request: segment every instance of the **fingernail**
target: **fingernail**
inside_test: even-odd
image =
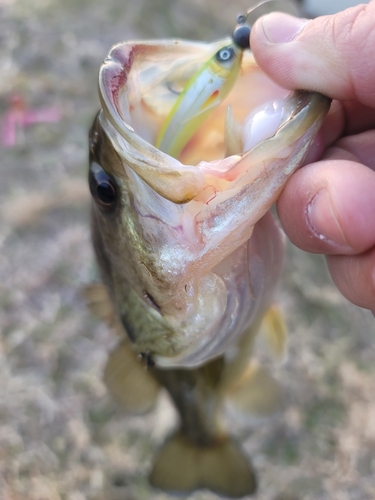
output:
[[[262,25],[264,33],[270,43],[283,43],[292,41],[300,32],[309,21],[308,19],[301,19],[286,14],[278,13],[272,13],[262,17]]]
[[[350,248],[344,236],[334,211],[328,190],[324,188],[316,194],[307,207],[307,221],[310,228],[317,238],[330,244],[340,248],[342,250],[349,250]]]

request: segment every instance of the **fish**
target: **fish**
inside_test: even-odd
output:
[[[277,358],[284,356],[287,340],[286,328],[280,311],[274,303],[274,294],[281,275],[284,257],[284,237],[270,210],[288,179],[301,165],[330,107],[330,99],[318,93],[305,91],[289,92],[276,86],[258,67],[250,50],[240,50],[233,80],[202,119],[200,111],[211,91],[197,105],[184,109],[192,89],[199,94],[202,79],[218,53],[234,41],[230,39],[207,43],[178,40],[130,41],[114,46],[99,73],[99,92],[102,108],[96,116],[89,135],[89,184],[92,197],[91,223],[93,244],[102,282],[87,287],[85,294],[90,310],[117,332],[117,346],[110,352],[104,372],[104,380],[111,395],[129,412],[142,414],[153,409],[161,390],[166,390],[179,414],[180,424],[156,453],[149,479],[153,487],[171,492],[186,493],[205,488],[225,497],[238,498],[255,493],[258,481],[250,460],[224,426],[223,415],[228,407],[245,419],[252,415],[264,416],[279,411],[283,393],[271,373],[258,363],[253,351],[257,335],[264,334]],[[185,114],[190,125],[170,125]],[[165,152],[159,148],[166,137]]]

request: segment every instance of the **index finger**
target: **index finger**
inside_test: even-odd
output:
[[[375,60],[374,56],[375,38],[375,0],[367,4],[362,4],[330,16],[319,17],[313,20],[299,19],[280,13],[271,13],[261,18],[254,24],[251,34],[251,48],[259,65],[272,79],[285,88],[315,90],[334,99],[343,100],[355,100],[366,106],[375,107]]]

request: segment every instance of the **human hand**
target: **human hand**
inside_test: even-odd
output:
[[[294,174],[288,182],[278,202],[278,213],[285,232],[294,244],[306,251],[325,254],[330,272],[334,282],[344,296],[356,305],[375,311],[375,0],[366,5],[359,5],[331,16],[320,17],[310,21],[294,18],[286,14],[274,13],[265,16],[254,24],[251,35],[251,48],[260,67],[276,82],[285,88],[315,90],[334,99],[328,116],[307,160],[308,164]]]

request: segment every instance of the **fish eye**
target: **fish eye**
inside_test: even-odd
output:
[[[234,58],[235,54],[235,52],[233,48],[229,46],[221,49],[217,52],[216,57],[217,61],[221,63],[225,63],[229,61]]]
[[[117,199],[117,191],[115,182],[104,170],[99,164],[94,162],[90,165],[89,184],[91,193],[96,203],[103,211],[110,212],[115,208]]]

